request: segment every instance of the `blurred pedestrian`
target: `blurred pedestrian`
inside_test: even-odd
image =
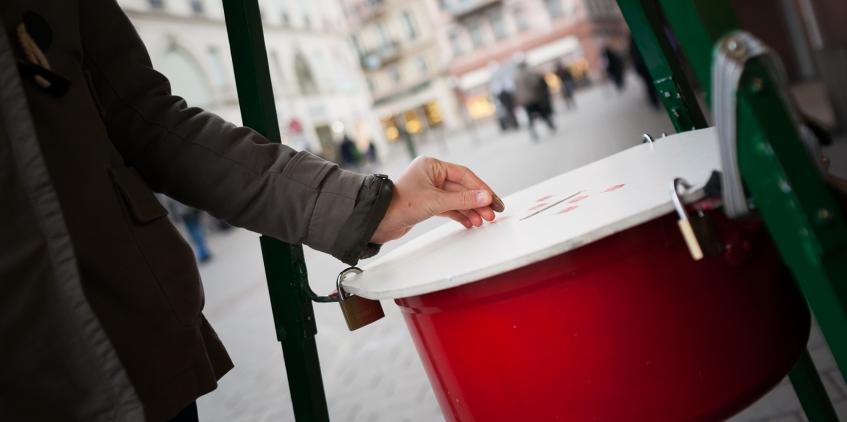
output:
[[[576,105],[574,97],[575,82],[573,74],[567,65],[561,62],[556,63],[555,73],[560,81],[560,87],[567,109],[575,109]]]
[[[362,154],[359,150],[356,144],[347,133],[343,133],[340,145],[339,143],[339,151],[340,163],[343,168],[351,170],[358,171],[362,160]]]
[[[515,78],[515,94],[517,103],[524,108],[528,119],[529,132],[533,140],[537,140],[538,136],[534,126],[535,119],[540,118],[545,121],[551,132],[555,132],[556,128],[554,123],[551,118],[552,110],[550,104],[549,89],[543,77],[537,73],[531,70],[526,62],[520,62]]]
[[[413,135],[405,128],[405,125],[400,124],[396,124],[399,136],[403,141],[405,145],[410,156],[410,159],[414,160],[418,155]]]
[[[625,87],[624,72],[624,63],[621,56],[607,45],[603,50],[603,58],[604,56],[606,74],[618,91],[622,91]]]
[[[644,85],[647,95],[649,104],[655,109],[659,109],[659,99],[651,76],[644,60],[635,42],[634,37],[630,36],[630,48],[629,50],[634,69],[641,79]]]
[[[515,111],[516,105],[514,93],[514,75],[513,66],[509,64],[501,65],[495,62],[488,65],[492,75],[489,87],[490,93],[494,101],[499,125],[502,131],[513,129],[517,129],[519,127]]]
[[[164,195],[158,194],[156,196],[165,206],[174,222],[180,223],[184,226],[190,242],[194,250],[196,258],[199,263],[206,263],[212,259],[212,255],[206,241],[205,234],[202,222],[202,212]]]
[[[153,192],[159,192],[236,225],[291,244],[301,244],[329,254],[350,265],[379,252],[380,245],[405,235],[414,225],[439,214],[470,228],[492,220],[503,207],[490,188],[467,168],[431,158],[416,159],[395,182],[381,174],[366,175],[340,169],[338,165],[278,143],[251,129],[234,125],[171,94],[169,79],[155,70],[141,38],[115,0],[4,0],[0,9],[0,186],[3,202],[0,208],[0,327],[2,374],[0,417],[3,421],[141,421],[198,420],[195,399],[215,389],[219,379],[234,367],[220,339],[202,313],[205,299],[194,253],[175,228]]]
[[[500,124],[501,130],[517,129],[519,126],[515,112],[515,108],[516,106],[514,93],[506,89],[495,95],[496,101],[496,109],[498,116],[498,120]]]

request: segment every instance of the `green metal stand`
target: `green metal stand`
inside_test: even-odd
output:
[[[804,351],[800,358],[792,370],[789,375],[790,379],[807,417],[810,421],[819,422],[838,422],[838,418],[831,402],[828,398],[827,393],[819,376],[815,366],[808,352]]]
[[[295,418],[299,421],[329,421],[328,412],[315,340],[317,330],[311,301],[302,287],[308,282],[305,263],[301,246],[287,244],[262,235],[261,244],[277,336],[282,346]],[[257,0],[223,0],[227,29],[233,60],[236,82],[243,122],[272,141],[280,142],[280,134],[276,112],[259,8]]]
[[[753,61],[743,75],[738,97],[738,146],[739,166],[745,183],[785,262],[789,266],[818,321],[843,375],[847,380],[847,244],[847,222],[812,160],[800,141],[798,130],[781,93],[761,62]],[[710,92],[713,51],[719,39],[739,27],[728,0],[617,0],[660,92],[662,81],[673,78],[680,92],[678,104],[665,100],[666,107],[677,130],[688,130],[687,114],[699,123],[698,112],[679,68],[675,67],[675,56],[666,39],[663,24],[668,21],[703,91]],[[837,419],[809,355],[805,351],[789,376],[808,416],[811,421],[833,421]]]
[[[675,53],[664,31],[664,18],[656,0],[618,0],[619,6],[623,13],[639,51],[650,73],[657,92],[677,132],[708,127],[706,119],[700,108],[693,90],[689,84],[680,62],[675,57]]]

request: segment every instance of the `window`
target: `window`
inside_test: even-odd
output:
[[[289,14],[285,11],[282,11],[281,16],[281,24],[286,27],[289,27],[290,25],[290,18]]]
[[[273,85],[278,96],[286,95],[289,91],[289,80],[281,61],[279,53],[275,50],[269,52],[270,66],[271,64],[273,72],[272,77],[274,82]]]
[[[449,36],[450,40],[451,47],[453,52],[453,55],[457,57],[463,55],[464,51],[461,35],[457,30],[451,31]]]
[[[225,87],[227,84],[227,77],[224,64],[220,52],[216,46],[210,46],[207,51],[213,82],[218,87]]]
[[[311,69],[304,55],[298,51],[295,55],[294,64],[296,76],[300,91],[303,95],[312,95],[317,93],[317,86]]]
[[[496,39],[499,40],[506,38],[508,34],[502,10],[498,10],[492,11],[489,16],[489,20]]]
[[[309,29],[312,27],[312,24],[310,16],[307,13],[303,18],[304,26]]]
[[[468,25],[468,29],[474,48],[483,48],[486,44],[485,34],[483,32],[483,28],[482,23],[477,19],[472,20]]]
[[[190,0],[190,5],[191,9],[194,14],[202,14],[204,11],[204,6],[202,0]]]
[[[561,0],[545,0],[545,4],[547,11],[551,18],[555,19],[564,16],[564,11],[562,5]]]
[[[149,0],[149,4],[152,9],[156,9],[159,10],[164,8],[164,0]]]
[[[527,16],[525,10],[521,7],[515,7],[513,10],[513,14],[516,26],[519,32],[523,32],[529,29],[529,24]]]
[[[353,34],[350,38],[353,46],[356,52],[361,56],[363,52],[363,50],[361,44],[360,39],[357,34]]]
[[[409,11],[404,11],[402,15],[402,20],[409,40],[413,40],[417,38],[417,28],[412,13]]]
[[[397,85],[399,85],[402,81],[402,75],[400,71],[398,66],[393,66],[390,72],[392,81]]]
[[[428,71],[429,70],[427,61],[425,57],[421,56],[419,56],[416,60],[416,64],[419,71],[422,75],[425,75]]]
[[[388,32],[383,22],[379,22],[377,25],[377,30],[380,41],[382,46],[389,45],[390,43],[390,38],[388,34]]]

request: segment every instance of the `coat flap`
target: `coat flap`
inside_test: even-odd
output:
[[[138,223],[145,224],[162,217],[164,217],[168,214],[167,210],[163,207],[135,169],[130,167],[114,167],[109,170],[113,180],[127,205],[131,215]]]

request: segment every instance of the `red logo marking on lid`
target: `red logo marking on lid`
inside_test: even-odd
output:
[[[588,195],[580,195],[566,202],[570,204],[576,203],[588,198]]]
[[[535,202],[542,202],[547,200],[553,197],[551,196],[553,195],[546,195],[536,200]]]
[[[620,189],[624,187],[626,185],[624,184],[618,184],[610,187],[603,191],[606,192],[612,192]]]
[[[570,212],[578,208],[578,206],[569,206],[559,211],[558,214],[565,214]]]
[[[529,211],[535,211],[545,207],[548,205],[546,202],[542,202],[544,203],[540,203],[530,208]]]

